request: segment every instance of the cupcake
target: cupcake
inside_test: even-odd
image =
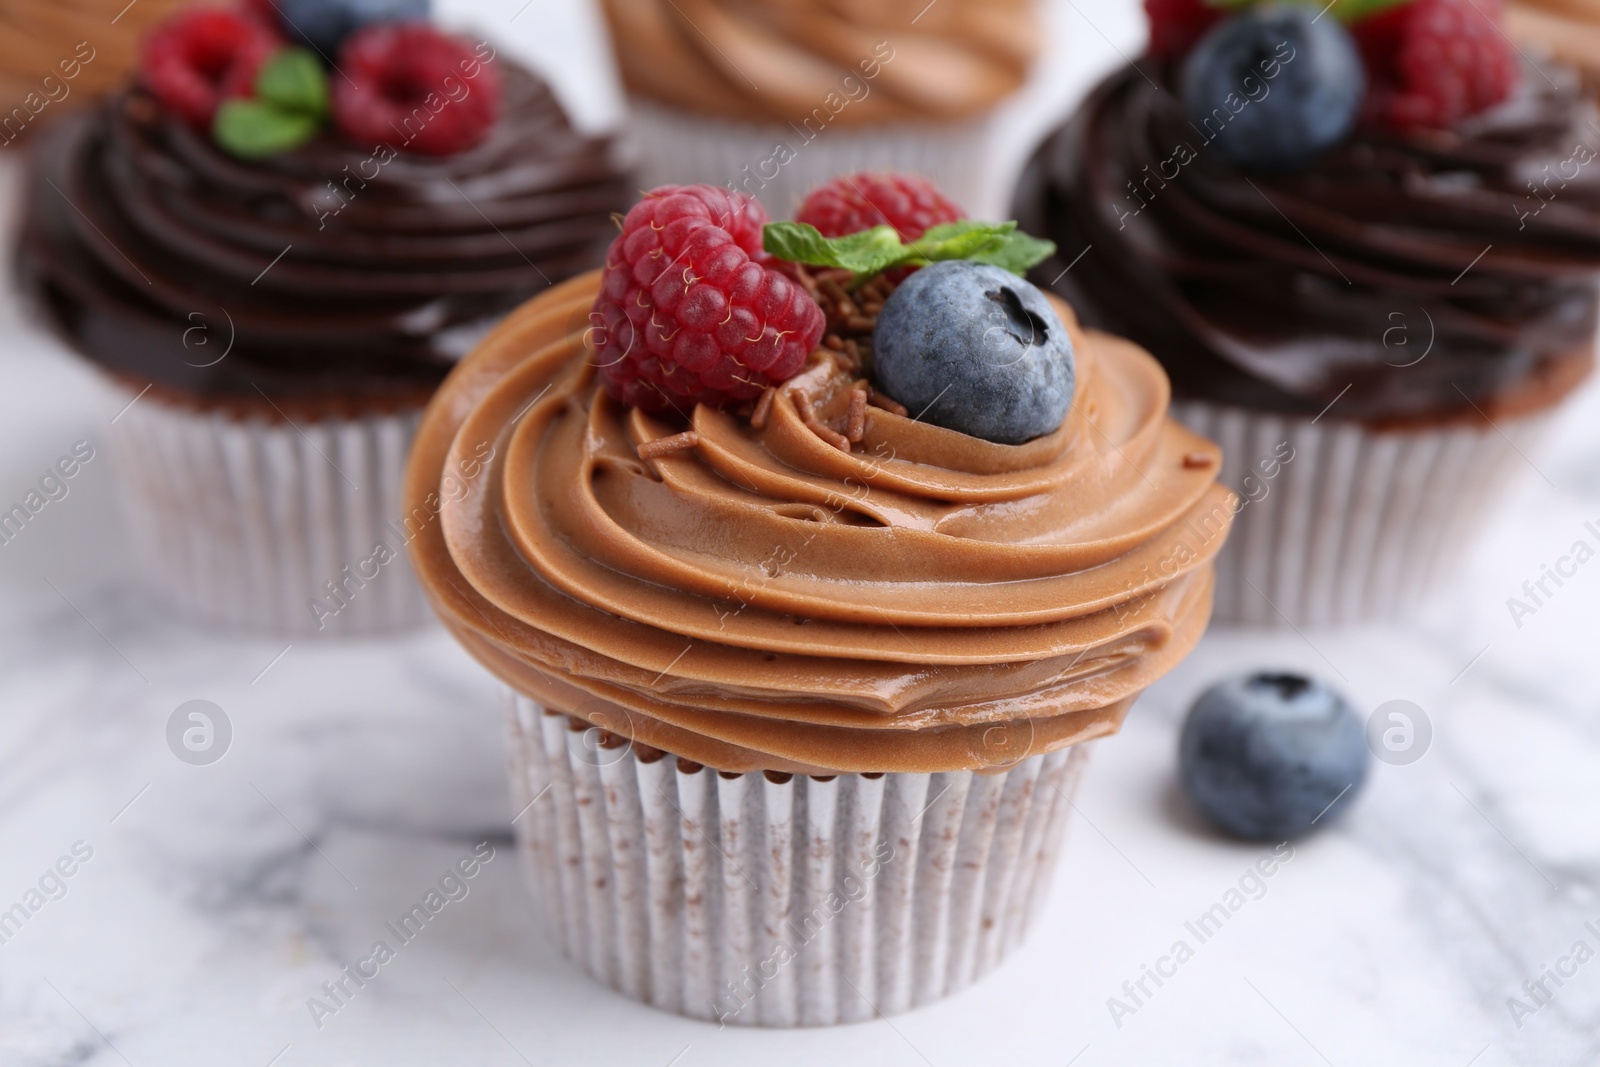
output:
[[[1600,90],[1600,6],[1581,0],[1518,0],[1505,4],[1505,26],[1508,34],[1533,56],[1543,59],[1549,58],[1577,69],[1591,93]]]
[[[1167,419],[1168,383],[1155,360],[1129,342],[1080,328],[1069,309],[1019,277],[1049,247],[1001,226],[967,222],[932,227],[909,247],[895,238],[914,218],[831,239],[807,223],[768,224],[758,202],[716,186],[657,188],[629,212],[604,268],[545,292],[506,318],[447,379],[425,415],[407,471],[406,507],[437,516],[410,546],[423,587],[450,631],[510,689],[508,721],[517,831],[556,944],[599,981],[659,1009],[727,1023],[791,1027],[859,1021],[929,1003],[974,981],[1017,945],[1043,901],[1088,741],[1116,732],[1136,695],[1190,651],[1208,621],[1214,556],[1232,516],[1215,446]]]
[[[127,0],[13,0],[0,11],[0,98],[10,110],[0,115],[0,148],[11,146],[31,130],[79,108],[118,87],[135,66],[139,40],[147,30],[177,7],[182,0],[146,0],[131,5]]]
[[[1600,125],[1568,69],[1524,68],[1478,0],[1414,0],[1366,15],[1347,30],[1334,18],[1265,6],[1228,14],[1191,2],[1157,6],[1146,59],[1109,75],[1032,157],[1016,196],[1021,224],[1055,239],[1060,251],[1032,274],[1071,302],[1089,325],[1128,335],[1159,358],[1173,381],[1175,417],[1224,446],[1223,483],[1240,492],[1236,530],[1218,560],[1217,620],[1280,627],[1393,618],[1421,604],[1451,573],[1515,475],[1525,472],[1541,425],[1592,370],[1600,259]]]
[[[129,531],[149,585],[191,618],[294,633],[355,633],[416,624],[429,617],[404,555],[416,524],[399,510],[400,469],[416,422],[433,389],[496,318],[528,296],[600,261],[628,189],[609,142],[575,132],[545,82],[489,45],[448,36],[424,22],[362,24],[336,43],[342,77],[250,13],[199,7],[176,16],[149,38],[140,82],[50,133],[33,160],[18,254],[18,277],[50,324],[100,371],[111,396],[108,436],[121,479]]]
[[[755,195],[787,216],[805,192],[836,175],[857,170],[901,170],[931,177],[954,200],[970,211],[1005,191],[993,188],[993,112],[1023,86],[1042,31],[1033,0],[943,0],[935,5],[911,0],[869,4],[843,4],[826,0],[709,0],[681,5],[670,0],[603,0],[646,183],[707,182]]]

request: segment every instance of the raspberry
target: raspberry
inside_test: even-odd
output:
[[[1413,0],[1405,5],[1389,8],[1351,27],[1367,67],[1369,84],[1363,117],[1371,124],[1401,128],[1416,127],[1444,128],[1508,98],[1519,77],[1518,56],[1496,27],[1500,16],[1499,0]]]
[[[331,79],[332,112],[340,128],[351,140],[361,144],[388,143],[409,151],[432,156],[450,155],[474,147],[485,139],[498,116],[501,90],[497,72],[490,63],[480,61],[470,44],[421,23],[381,23],[368,26],[351,35],[340,49],[339,67],[345,76]],[[465,76],[476,66],[476,77]]]
[[[1150,26],[1147,52],[1153,58],[1160,60],[1174,60],[1184,57],[1192,47],[1226,12],[1210,5],[1203,0],[1144,0],[1144,6]]]
[[[219,106],[225,99],[254,96],[254,82],[259,69],[282,43],[273,31],[248,14],[217,8],[199,8],[178,14],[158,27],[144,43],[141,72],[144,84],[162,104],[198,129],[208,129]]]
[[[262,21],[266,26],[276,26],[279,20],[279,16],[275,0],[242,0],[241,5],[242,9]]]
[[[722,408],[751,400],[797,373],[818,343],[824,328],[824,313],[802,286],[771,266],[760,244],[766,216],[759,203],[746,195],[711,185],[657,187],[629,211],[607,255],[600,291],[592,311],[599,378],[613,399],[651,412],[673,408],[685,414],[696,402]]]
[[[940,193],[932,183],[920,177],[891,173],[838,176],[811,192],[801,205],[795,221],[811,224],[826,237],[835,238],[881,225],[891,225],[906,243],[917,239],[930,227],[964,218],[963,211]]]

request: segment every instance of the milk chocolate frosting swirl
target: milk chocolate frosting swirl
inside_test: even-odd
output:
[[[1088,324],[1130,336],[1163,360],[1178,395],[1271,412],[1403,425],[1513,414],[1549,405],[1572,389],[1591,367],[1600,257],[1600,127],[1570,72],[1527,70],[1516,97],[1449,130],[1357,134],[1309,167],[1289,173],[1246,173],[1218,158],[1169,92],[1131,67],[1102,81],[1071,120],[1037,150],[1018,189],[1016,211],[1024,228],[1058,241],[1058,258],[1038,266],[1035,277],[1072,301]]]
[[[824,111],[833,125],[856,126],[895,121],[960,119],[989,109],[1021,88],[1041,32],[1031,0],[866,0],[602,0],[623,81],[631,93],[693,112],[749,121],[801,122],[832,99],[849,103]]]
[[[207,399],[271,397],[279,405],[331,399],[420,403],[491,323],[528,296],[599,262],[615,229],[609,213],[626,205],[630,192],[609,140],[577,133],[542,80],[500,55],[501,115],[483,144],[452,156],[434,159],[402,151],[403,130],[391,146],[358,148],[331,127],[302,149],[258,161],[237,160],[166,112],[143,90],[129,90],[51,133],[33,164],[19,255],[19,276],[70,343],[114,373]]]
[[[873,408],[862,443],[846,455],[808,429],[791,398],[781,393],[761,430],[739,415],[698,407],[689,418],[699,445],[642,462],[635,448],[685,429],[613,402],[598,386],[586,329],[599,275],[580,276],[520,308],[453,372],[427,410],[408,469],[406,504],[415,569],[444,621],[474,655],[515,689],[629,739],[724,771],[837,772],[944,771],[991,766],[1115,731],[1133,698],[1192,648],[1210,616],[1213,559],[1233,514],[1228,493],[1215,484],[1219,449],[1167,419],[1168,383],[1156,362],[1129,342],[1080,329],[1060,305],[1077,350],[1078,400],[1061,430],[1018,447],[994,444]],[[812,400],[819,420],[841,427],[856,379],[820,348],[790,385]]]

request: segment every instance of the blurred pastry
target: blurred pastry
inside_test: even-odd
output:
[[[1573,70],[1524,67],[1482,0],[1414,0],[1369,14],[1346,31],[1336,19],[1268,7],[1227,14],[1192,0],[1154,0],[1151,52],[1108,76],[1034,156],[1015,199],[1021,225],[1056,240],[1060,251],[1033,275],[1067,299],[1089,324],[1128,336],[1160,358],[1173,380],[1176,416],[1225,447],[1224,481],[1247,501],[1219,563],[1218,620],[1268,625],[1329,623],[1393,617],[1414,609],[1450,575],[1515,474],[1528,470],[1531,439],[1592,369],[1600,252],[1600,126]]]
[[[0,7],[0,98],[6,111],[0,118],[0,148],[20,138],[29,129],[88,105],[121,85],[137,65],[139,43],[146,31],[179,6],[184,0],[13,0]]]
[[[968,211],[981,206],[993,179],[994,110],[1023,87],[1038,47],[1041,26],[1032,0],[880,0],[862,4],[829,0],[603,0],[647,184],[705,182],[759,196],[779,215],[788,218],[805,192],[839,173],[888,170],[922,174]]]
[[[340,44],[338,76],[249,12],[200,7],[177,15],[150,38],[140,82],[52,132],[34,161],[18,257],[21,282],[63,338],[102,370],[122,412],[110,434],[123,470],[130,526],[146,579],[188,615],[293,632],[357,632],[416,623],[427,616],[403,558],[409,530],[398,507],[399,472],[415,420],[438,383],[495,318],[530,295],[600,261],[629,185],[609,141],[577,133],[545,82],[489,45],[444,35],[425,22],[358,24]]]

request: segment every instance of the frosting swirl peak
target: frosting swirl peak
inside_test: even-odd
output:
[[[586,328],[598,281],[591,273],[559,287],[514,312],[448,379],[425,417],[408,473],[406,503],[418,575],[450,629],[502,679],[546,704],[660,749],[727,771],[931,771],[981,767],[1113,732],[1134,696],[1193,647],[1210,613],[1211,561],[1233,515],[1226,492],[1215,484],[1218,449],[1167,419],[1167,380],[1153,360],[1130,343],[1078,329],[1065,305],[1057,306],[1078,352],[1079,402],[1059,431],[1019,446],[997,445],[874,408],[860,442],[847,454],[815,432],[806,419],[842,426],[858,377],[824,348],[780,391],[759,428],[739,416],[698,406],[684,424],[620,406],[598,389]],[[638,449],[688,429],[692,446],[641,461]]]

